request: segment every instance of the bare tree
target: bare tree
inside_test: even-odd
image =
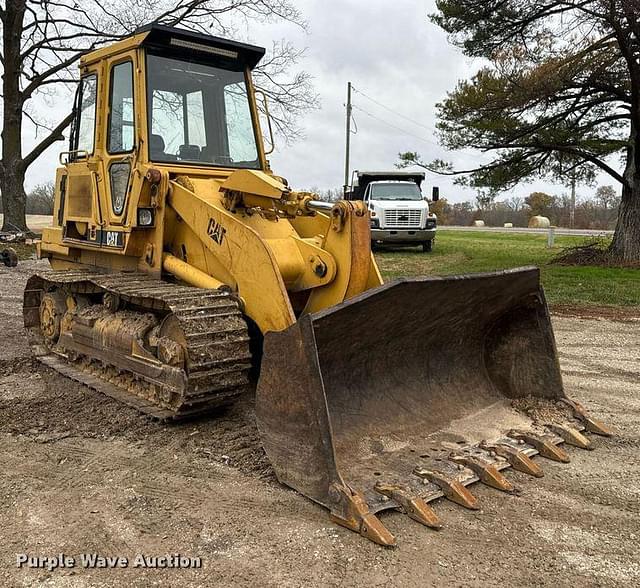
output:
[[[53,180],[45,183],[36,185],[27,195],[26,202],[26,211],[28,214],[47,215],[53,214],[53,210],[55,193],[55,186]]]
[[[267,97],[269,106],[269,112],[276,132],[288,142],[302,137],[302,133],[297,123],[301,115],[308,110],[317,106],[319,101],[318,96],[315,92],[310,74],[304,71],[298,71],[292,76],[287,75],[292,65],[297,64],[304,55],[304,49],[297,49],[292,44],[285,41],[273,43],[271,50],[255,69],[254,74],[257,90]],[[263,104],[258,100],[258,106],[264,114]]]
[[[121,39],[144,24],[159,23],[229,36],[234,33],[233,23],[236,18],[265,21],[284,20],[306,27],[301,15],[291,0],[119,0],[108,2],[97,0],[7,0],[0,5],[2,83],[3,112],[2,129],[2,159],[0,163],[0,187],[4,212],[4,227],[26,228],[24,179],[27,170],[48,147],[60,140],[72,117],[71,112],[61,120],[52,122],[33,112],[33,100],[37,95],[55,94],[62,85],[76,81],[76,64],[80,57],[106,43]],[[306,109],[316,106],[317,100],[308,75],[303,72],[291,74],[290,67],[301,57],[301,52],[287,43],[275,44],[256,74],[256,85],[264,90],[272,100],[277,129],[287,137],[299,134],[295,118]],[[23,129],[26,124],[34,125],[39,142],[27,153],[23,152]]]
[[[494,205],[496,194],[492,193],[488,190],[483,190],[479,189],[475,198],[475,202],[478,209],[482,211],[488,210]]]
[[[506,206],[514,212],[519,212],[525,205],[524,197],[514,196],[506,201],[505,202]]]

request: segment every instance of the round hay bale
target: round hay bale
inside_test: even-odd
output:
[[[504,228],[513,228],[513,223],[507,222],[508,223],[504,223]]]
[[[534,216],[530,218],[528,226],[530,228],[549,228],[551,225],[549,218],[542,216]]]
[[[485,226],[485,222],[482,220],[475,220],[474,222],[473,220],[472,226],[477,227],[483,227]]]

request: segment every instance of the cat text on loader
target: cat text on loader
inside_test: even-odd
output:
[[[438,529],[440,521],[427,502],[443,496],[469,509],[479,506],[466,486],[477,480],[505,492],[514,490],[502,471],[509,466],[537,477],[543,473],[533,455],[568,462],[562,443],[590,449],[592,441],[583,432],[609,434],[606,428],[565,397],[547,308],[536,268],[455,277],[406,279],[384,284],[371,254],[369,214],[360,202],[320,203],[313,194],[291,191],[284,180],[271,172],[265,156],[251,71],[265,52],[262,48],[154,25],[82,59],[69,151],[63,154],[57,176],[53,227],[45,229],[38,253],[52,266],[29,279],[24,296],[24,312],[35,352],[43,362],[66,375],[164,420],[188,417],[228,403],[248,389],[250,367],[261,363],[255,407],[264,447],[279,479],[330,510],[332,520],[386,546],[396,541],[375,514],[386,509],[398,509],[424,525]]]

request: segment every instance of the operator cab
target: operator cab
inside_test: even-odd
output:
[[[151,162],[166,163],[188,163],[198,165],[256,169],[260,169],[256,132],[253,123],[244,70],[235,71],[208,63],[166,56],[148,52],[146,57],[147,85],[147,103],[149,135],[149,158]]]
[[[138,30],[133,36],[83,56],[80,63],[81,77],[74,106],[69,150],[61,155],[62,168],[58,170],[55,230],[61,232],[57,238],[67,246],[79,245],[119,250],[125,254],[131,227],[154,227],[153,204],[149,186],[144,186],[144,173],[132,173],[148,166],[164,168],[173,176],[216,168],[222,177],[240,169],[268,170],[250,73],[266,52],[262,48],[175,28],[153,25]]]
[[[77,96],[68,157],[69,161],[88,159],[104,149],[106,156],[134,153],[150,162],[177,165],[184,164],[233,168],[263,169],[264,156],[257,110],[253,96],[251,71],[265,53],[263,48],[164,26],[154,25],[137,30],[132,38],[89,54],[81,60],[82,75]],[[101,145],[98,129],[101,103],[108,108],[106,145]],[[99,66],[106,62],[108,66],[106,72]]]

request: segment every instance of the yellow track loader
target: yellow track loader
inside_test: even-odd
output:
[[[592,446],[584,431],[607,435],[609,431],[564,395],[551,324],[536,268],[473,275],[403,279],[384,285],[370,249],[370,216],[361,201],[320,202],[314,194],[292,191],[284,179],[273,174],[267,162],[251,73],[265,52],[261,48],[155,24],[82,58],[69,147],[56,174],[53,227],[45,229],[37,251],[53,268],[30,277],[24,293],[24,316],[35,353],[45,365],[160,419],[178,419],[208,412],[250,389],[250,372],[259,369],[255,408],[263,445],[279,480],[329,509],[334,521],[386,546],[396,541],[375,514],[386,509],[399,509],[426,526],[438,528],[441,522],[427,502],[443,496],[468,508],[477,508],[477,500],[466,487],[477,480],[508,493],[514,488],[502,471],[509,466],[537,477],[543,473],[534,455],[565,462],[570,458],[561,445]]]

